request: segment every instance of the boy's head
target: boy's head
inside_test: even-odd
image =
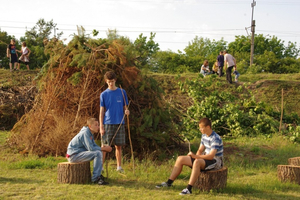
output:
[[[208,135],[212,132],[211,129],[212,131],[211,126],[211,121],[207,118],[202,118],[199,122],[199,128],[202,134],[206,134]]]
[[[99,130],[99,123],[97,119],[95,118],[90,118],[87,120],[87,124],[92,133],[97,133]]]
[[[105,80],[114,80],[112,79],[116,80],[117,78],[116,79],[116,75],[113,71],[109,71],[107,72],[106,72],[104,76]]]
[[[113,71],[109,71],[107,72],[106,72],[104,76],[105,80],[105,81],[107,84],[109,89],[115,90],[114,89],[116,88],[115,84],[117,79],[116,76],[116,75]]]
[[[15,44],[15,39],[11,39],[11,44]]]

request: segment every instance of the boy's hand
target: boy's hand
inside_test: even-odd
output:
[[[130,112],[127,108],[125,111],[126,116],[127,115],[131,114],[130,113]]]

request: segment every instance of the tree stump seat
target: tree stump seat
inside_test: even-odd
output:
[[[83,184],[90,183],[91,181],[91,174],[90,167],[90,163],[89,161],[87,162],[74,163],[66,162],[58,163],[58,168],[57,166],[58,171],[58,175],[57,177],[58,183],[78,184]]]
[[[226,187],[227,182],[227,178],[228,168],[226,167],[224,167],[218,170],[202,171],[201,171],[199,176],[195,183],[194,188],[200,189],[202,191],[209,191],[212,189],[221,189]]]
[[[290,165],[278,165],[277,167],[277,171],[278,179],[282,182],[291,182],[296,183],[300,185],[300,166]]]
[[[289,165],[300,166],[300,157],[293,157],[295,158],[290,158],[288,159],[288,163]]]

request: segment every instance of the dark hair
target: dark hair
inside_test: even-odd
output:
[[[113,71],[109,71],[105,73],[104,78],[107,80],[111,80],[116,79],[116,75]]]
[[[202,118],[199,122],[199,124],[203,124],[205,127],[210,126],[211,128],[211,121],[207,118]]]
[[[24,46],[26,46],[26,42],[23,42]]]

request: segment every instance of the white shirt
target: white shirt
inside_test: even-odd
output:
[[[227,66],[230,67],[235,65],[235,58],[231,55],[227,53],[227,54],[224,55],[224,63],[227,63]]]

